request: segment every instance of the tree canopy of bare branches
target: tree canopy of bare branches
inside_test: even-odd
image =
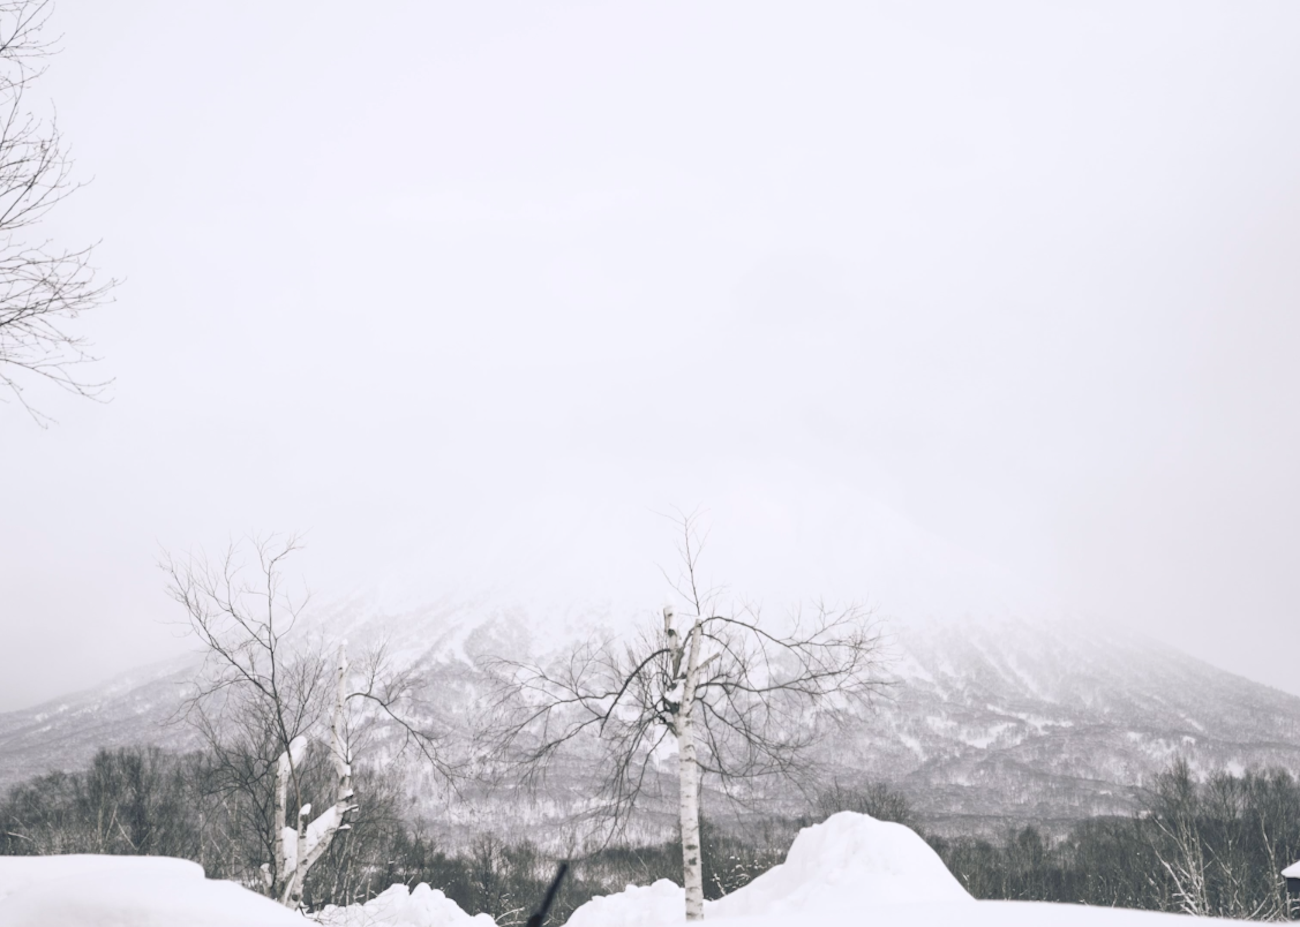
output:
[[[670,747],[677,748],[687,918],[702,917],[702,888],[699,853],[699,776],[708,774],[732,795],[743,796],[747,784],[769,777],[789,779],[807,768],[811,748],[830,727],[865,705],[881,686],[879,632],[868,610],[856,605],[833,609],[823,604],[798,611],[783,622],[766,622],[755,606],[722,607],[722,590],[704,588],[698,569],[702,540],[694,516],[679,520],[682,576],[672,584],[688,614],[680,624],[676,606],[665,607],[662,624],[647,628],[629,640],[606,635],[587,640],[553,665],[502,661],[504,721],[498,742],[529,782],[538,783],[557,756],[581,738],[595,738],[601,747],[605,809],[615,830],[625,821]]]
[[[305,875],[337,836],[350,828],[349,817],[357,808],[350,767],[364,740],[362,733],[380,719],[402,735],[398,751],[414,747],[445,777],[454,774],[433,732],[412,719],[417,680],[413,671],[393,671],[382,646],[372,649],[358,668],[350,665],[341,642],[334,654],[324,640],[302,632],[306,595],[294,599],[285,585],[283,562],[301,546],[296,538],[271,539],[231,545],[219,563],[195,556],[163,559],[171,596],[184,607],[188,625],[206,651],[205,667],[182,708],[185,717],[200,731],[216,761],[215,788],[238,798],[248,830],[262,835],[263,868],[267,893],[294,907],[300,905]],[[326,743],[334,771],[333,804],[311,819],[312,798],[328,791],[308,767],[311,741]],[[242,556],[251,545],[256,566],[247,570]],[[293,808],[297,826],[287,823]]]
[[[64,249],[31,234],[55,205],[77,188],[70,178],[72,164],[55,119],[43,120],[24,101],[33,81],[40,76],[54,47],[44,35],[54,8],[50,0],[18,0],[0,3],[0,388],[19,402],[40,425],[51,421],[28,400],[24,384],[42,380],[85,397],[100,397],[108,383],[85,374],[87,364],[94,362],[85,339],[70,326],[82,313],[104,302],[114,283],[97,284],[90,260],[91,248]]]

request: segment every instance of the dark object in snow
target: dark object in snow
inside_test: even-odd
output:
[[[550,908],[561,884],[568,870],[568,861],[561,861],[557,873],[549,887],[539,908],[527,921],[526,927],[540,927],[546,919]]]

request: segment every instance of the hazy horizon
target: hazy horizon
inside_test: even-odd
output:
[[[1061,614],[1128,625],[1230,671],[1300,695],[1287,636],[1300,595],[1300,311],[1300,127],[1293,101],[1300,84],[1300,7],[1285,3],[892,3],[418,6],[101,4],[60,0],[51,30],[63,38],[28,101],[57,117],[85,187],[56,209],[39,232],[68,247],[97,242],[95,265],[120,281],[115,302],[76,321],[115,382],[104,405],[32,386],[31,401],[59,421],[43,431],[13,402],[0,406],[0,475],[12,488],[0,540],[0,623],[9,670],[0,681],[0,712],[35,704],[179,650],[159,555],[221,546],[249,532],[305,532],[300,579],[324,600],[419,601],[476,589],[548,602],[606,596],[656,607],[673,547],[662,511],[703,507],[711,516],[713,574],[738,592],[773,602],[818,597],[865,600],[894,617]]]

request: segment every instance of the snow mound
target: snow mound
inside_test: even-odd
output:
[[[685,901],[683,888],[665,878],[647,887],[629,885],[623,892],[612,895],[595,897],[575,910],[566,922],[565,927],[648,927],[685,921]]]
[[[67,856],[0,857],[0,927],[234,927],[310,927],[301,915],[232,882],[206,879],[202,868],[194,862],[162,857],[71,855]]]
[[[496,927],[494,920],[487,914],[469,915],[443,893],[421,882],[411,891],[403,884],[396,884],[363,904],[349,905],[345,907],[328,905],[315,915],[315,919],[326,927],[453,927]]]
[[[974,902],[937,855],[918,835],[905,826],[850,812],[840,812],[823,823],[800,831],[783,865],[776,866],[737,891],[715,902],[706,902],[704,919],[757,916],[783,918],[793,925],[814,913],[836,916],[874,906],[931,902]],[[574,911],[566,927],[653,927],[684,922],[684,889],[665,879],[646,887],[631,886],[616,895],[597,897]]]
[[[726,917],[762,914],[805,913],[818,908],[854,909],[885,904],[948,901],[973,901],[932,848],[909,827],[851,812],[839,812],[822,823],[800,831],[783,864],[774,867],[744,887],[708,906],[706,916]]]

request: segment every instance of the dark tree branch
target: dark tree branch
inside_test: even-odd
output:
[[[297,537],[252,539],[253,558],[241,557],[243,545],[232,544],[217,562],[195,554],[179,559],[166,554],[160,564],[169,576],[168,592],[185,610],[185,623],[205,650],[205,667],[177,713],[202,735],[214,760],[212,791],[246,798],[266,850],[267,890],[291,900],[300,891],[303,874],[328,844],[318,842],[308,851],[305,817],[299,820],[299,853],[291,858],[281,842],[285,815],[312,803],[311,774],[304,767],[302,742],[328,743],[336,768],[335,812],[326,841],[346,827],[345,816],[356,809],[351,800],[351,759],[359,743],[350,733],[379,721],[402,732],[399,754],[413,745],[439,775],[451,783],[459,770],[447,760],[435,734],[415,721],[411,709],[417,687],[413,671],[394,671],[382,644],[367,654],[358,674],[341,652],[327,651],[321,642],[297,632],[309,598],[294,599],[287,590],[283,573],[286,559],[302,547]],[[304,868],[292,869],[294,858]],[[255,566],[246,571],[246,558]]]
[[[18,0],[0,3],[0,390],[19,402],[40,426],[47,426],[52,419],[32,405],[25,393],[26,383],[44,381],[87,398],[100,399],[111,381],[86,376],[84,368],[98,360],[89,353],[88,341],[69,326],[83,313],[106,302],[116,282],[98,283],[90,262],[91,248],[55,249],[48,240],[32,240],[24,233],[39,225],[51,209],[78,188],[70,179],[72,165],[55,119],[42,120],[24,104],[24,92],[43,71],[45,61],[55,50],[42,34],[54,9],[50,0]]]
[[[731,795],[746,783],[769,778],[791,779],[810,766],[810,749],[826,729],[861,711],[886,684],[880,671],[881,637],[870,611],[856,604],[837,610],[820,603],[774,624],[763,621],[757,607],[718,608],[721,592],[703,582],[698,564],[703,543],[693,514],[679,514],[681,575],[668,581],[694,613],[705,652],[694,691],[694,717],[699,740],[696,763]],[[679,731],[686,640],[668,621],[647,626],[626,645],[606,636],[588,639],[557,661],[542,663],[499,660],[493,665],[498,679],[494,756],[526,786],[540,787],[554,763],[591,734],[603,768],[601,795],[612,835],[624,827],[668,739]]]

